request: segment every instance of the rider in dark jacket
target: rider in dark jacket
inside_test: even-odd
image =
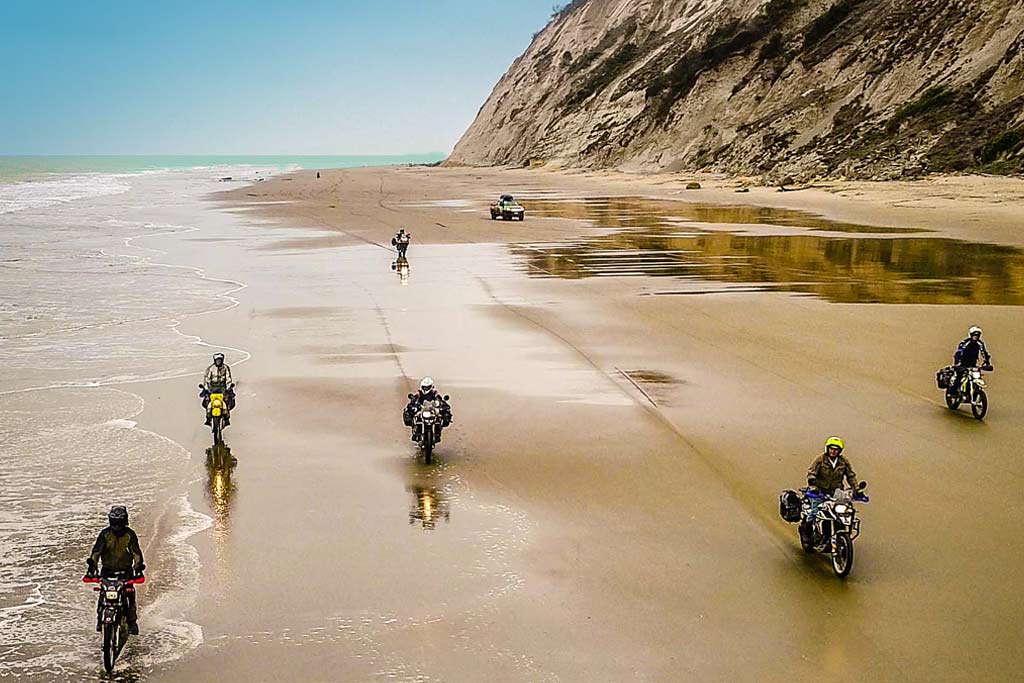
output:
[[[399,231],[392,240],[392,245],[396,247],[399,258],[404,258],[411,240],[411,234],[406,232],[403,227]]]
[[[954,366],[956,370],[956,386],[960,388],[966,369],[978,367],[978,360],[984,359],[983,366],[991,367],[991,356],[987,350],[985,343],[981,340],[982,330],[979,326],[971,326],[968,337],[959,343],[954,355]]]
[[[424,377],[420,384],[419,391],[413,395],[403,412],[403,421],[406,426],[414,426],[413,421],[416,413],[423,401],[428,400],[438,400],[442,420],[441,424],[442,428],[449,426],[452,418],[450,405],[437,390],[432,379],[428,377]],[[413,441],[417,436],[414,431]]]
[[[99,575],[106,577],[123,575],[129,578],[142,574],[145,568],[144,559],[137,535],[128,525],[128,513],[124,506],[114,505],[108,514],[109,526],[99,533],[87,563],[87,576],[96,576],[98,564],[103,565]],[[138,636],[137,609],[134,591],[126,593],[127,607],[126,614],[130,633]],[[103,600],[101,594],[97,609],[97,631],[101,630],[100,616]]]

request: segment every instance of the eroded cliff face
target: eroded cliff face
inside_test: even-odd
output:
[[[742,175],[894,178],[936,171],[1024,172],[1024,0],[576,0],[544,29],[504,75],[451,155],[450,163],[477,165],[525,165],[538,162],[577,167],[616,167],[639,171],[710,170]]]

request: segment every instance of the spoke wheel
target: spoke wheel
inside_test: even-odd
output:
[[[846,578],[849,574],[853,567],[854,555],[853,544],[848,535],[844,533],[840,533],[836,538],[835,546],[835,551],[832,557],[832,561],[833,569],[836,575],[841,578]]]
[[[971,404],[972,413],[976,419],[983,420],[987,412],[988,406],[987,395],[982,389],[976,389],[974,399]]]

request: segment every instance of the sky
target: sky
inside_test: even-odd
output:
[[[0,0],[0,154],[392,154],[450,152],[502,74],[550,18],[553,0],[283,0],[147,2],[112,0]]]

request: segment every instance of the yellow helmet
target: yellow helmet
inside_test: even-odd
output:
[[[832,436],[827,439],[825,443],[826,452],[829,447],[834,446],[838,447],[842,451],[845,447],[843,439],[837,436]]]

